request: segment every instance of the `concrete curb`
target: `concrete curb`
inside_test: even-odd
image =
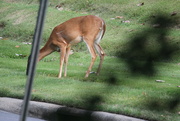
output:
[[[29,110],[28,116],[44,119],[50,121],[60,121],[58,120],[65,121],[144,121],[146,120],[135,118],[129,117],[127,116],[109,113],[105,112],[97,111],[89,111],[75,108],[71,108],[54,104],[47,103],[41,102],[30,101]],[[0,97],[0,110],[2,110],[13,113],[20,114],[22,105],[22,100],[18,99],[4,97]]]

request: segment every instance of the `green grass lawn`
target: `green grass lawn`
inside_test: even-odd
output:
[[[90,74],[89,78],[84,78],[85,73],[90,63],[91,58],[85,44],[81,43],[73,47],[74,54],[70,55],[68,67],[67,77],[58,79],[59,61],[59,53],[55,52],[48,56],[38,63],[32,91],[32,100],[47,102],[85,109],[103,111],[127,115],[150,120],[167,121],[176,121],[180,120],[180,91],[179,70],[180,66],[179,47],[180,49],[179,32],[179,2],[176,0],[157,0],[145,1],[143,6],[136,6],[142,1],[126,0],[82,0],[77,2],[77,0],[50,1],[47,12],[43,34],[42,46],[47,40],[53,28],[57,25],[73,17],[90,14],[98,15],[104,19],[107,26],[107,30],[101,44],[107,55],[105,58],[100,75]],[[0,96],[19,98],[23,99],[25,88],[26,80],[26,69],[27,59],[32,45],[25,44],[22,42],[31,42],[33,37],[38,7],[36,0],[32,0],[32,3],[27,3],[27,1],[21,1],[13,0],[15,2],[0,0],[0,37],[4,37],[0,41]],[[63,3],[64,11],[59,11],[53,6]],[[99,59],[98,57],[92,71],[95,71],[98,67]],[[157,28],[152,27],[160,22],[163,27]],[[172,12],[177,12],[177,15],[171,16]],[[115,18],[117,16],[124,16],[120,19]],[[124,23],[127,19],[131,23]],[[155,80],[162,80],[165,82],[158,82]]]
[[[82,52],[78,53],[76,52],[70,56],[68,70],[68,77],[59,79],[57,78],[59,62],[59,54],[55,52],[40,62],[37,67],[37,71],[34,82],[32,92],[32,100],[48,102],[64,105],[72,107],[76,107],[85,109],[105,111],[110,112],[123,114],[146,119],[153,120],[163,120],[176,121],[180,119],[178,112],[180,109],[179,105],[180,89],[176,86],[180,86],[179,79],[179,67],[178,63],[160,62],[155,63],[156,72],[155,76],[148,76],[132,75],[130,70],[123,61],[116,57],[106,56],[103,66],[101,74],[98,76],[91,74],[89,78],[85,79],[84,76],[86,70],[89,64],[90,56],[87,52]],[[0,89],[0,97],[4,96],[18,98],[23,98],[25,88],[26,78],[25,74],[27,57],[16,56],[15,54],[21,54],[26,55],[30,48],[30,45],[26,45],[18,42],[12,42],[12,40],[1,40],[0,48],[1,52],[0,59],[0,66],[1,64],[0,73],[1,78]],[[98,58],[93,69],[93,71],[96,71],[98,64]],[[157,82],[154,80],[163,80],[166,82]],[[10,51],[3,52],[3,50],[8,50]]]

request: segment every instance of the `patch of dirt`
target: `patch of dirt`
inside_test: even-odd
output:
[[[15,21],[11,24],[15,25],[19,24],[25,21],[30,17],[28,16],[30,16],[34,13],[30,13],[24,10],[18,10],[20,11],[16,11],[8,15],[7,14],[7,19],[13,20]]]
[[[25,21],[26,19],[27,21],[27,19],[30,15],[31,14],[27,14],[23,15],[19,16],[21,17],[17,17],[19,18],[15,20],[13,24],[14,25],[20,24],[21,23]]]
[[[9,3],[17,2],[19,0],[3,0]]]
[[[6,15],[7,19],[15,19],[15,18],[20,16],[24,14],[23,13],[26,11],[24,10],[18,10],[20,11],[16,11],[12,13],[7,15],[7,17]]]
[[[10,8],[11,7],[4,7],[0,8],[0,13],[2,13]]]

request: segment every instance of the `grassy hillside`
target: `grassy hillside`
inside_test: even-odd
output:
[[[97,110],[117,113],[150,120],[161,121],[176,121],[180,120],[179,112],[180,110],[180,95],[179,89],[180,83],[179,79],[180,75],[179,65],[180,61],[179,52],[180,45],[179,34],[180,20],[179,9],[180,3],[176,0],[143,0],[144,4],[139,0],[54,0],[50,0],[47,12],[43,34],[42,46],[46,42],[53,28],[57,25],[73,17],[92,14],[102,17],[105,21],[107,26],[107,30],[101,44],[107,55],[105,58],[101,74],[97,76],[93,73],[88,78],[84,78],[84,75],[90,62],[90,56],[84,43],[81,43],[73,47],[74,53],[70,57],[69,61],[67,77],[59,79],[57,78],[59,65],[59,53],[53,53],[42,60],[37,67],[37,71],[32,92],[32,100],[48,102],[74,107],[92,110]],[[5,96],[19,98],[23,98],[26,78],[25,73],[27,60],[31,47],[30,43],[32,42],[37,15],[38,7],[38,0],[0,0],[0,38],[0,72],[0,96]],[[94,66],[92,71],[96,71],[98,65],[99,57]],[[56,5],[62,5],[62,11],[55,9]]]
[[[54,1],[50,0],[46,18],[43,37],[43,41],[47,41],[48,38],[53,28],[57,25],[73,17],[85,15],[90,14],[98,15],[104,19],[107,25],[107,31],[104,38],[102,42],[102,47],[106,50],[107,55],[115,55],[115,53],[122,49],[125,43],[138,34],[141,34],[142,30],[152,29],[152,25],[160,23],[153,23],[158,15],[162,15],[173,21],[175,25],[170,27],[169,30],[170,30],[166,36],[172,41],[178,42],[179,32],[178,34],[179,26],[179,14],[172,16],[170,15],[174,12],[179,13],[178,4],[179,4],[178,0],[173,0],[171,3],[167,0],[158,0],[144,1],[144,5],[140,6],[136,5],[142,3],[138,0],[86,0],[88,1],[81,0],[75,1],[77,0],[67,0],[58,2],[58,0]],[[8,2],[1,0],[0,11],[0,20],[1,26],[0,32],[0,36],[5,37],[12,38],[19,41],[32,41],[33,34],[35,25],[38,7],[38,3],[34,1],[30,2],[17,2],[17,0],[13,0]],[[62,5],[63,10],[61,12],[54,7],[57,5]],[[83,48],[80,44],[77,49]],[[121,16],[123,18],[118,19],[117,16]]]

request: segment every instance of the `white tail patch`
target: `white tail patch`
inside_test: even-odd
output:
[[[100,30],[96,37],[95,43],[96,42],[98,44],[99,44],[102,38],[104,30],[103,31],[104,22],[102,20],[102,27],[98,29]]]
[[[102,20],[102,27],[98,29],[100,30],[97,36],[96,35],[96,39],[94,45],[94,46],[99,55],[103,55],[104,53],[102,50],[102,49],[99,44],[102,38],[104,32],[103,25],[104,27],[104,23]]]

